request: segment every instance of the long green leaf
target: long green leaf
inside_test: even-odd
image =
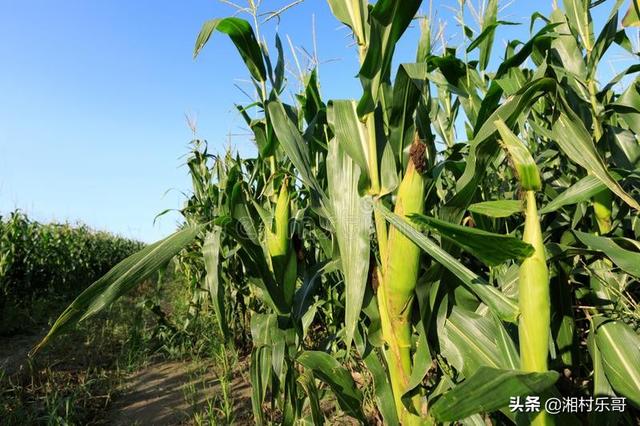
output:
[[[577,204],[577,203],[590,200],[593,196],[606,189],[606,187],[599,179],[594,176],[588,175],[577,182],[557,196],[540,210],[540,214],[550,213],[559,209],[567,205]]]
[[[351,28],[358,44],[365,45],[367,37],[368,29],[367,15],[368,9],[367,10],[368,2],[365,0],[328,0],[329,5],[334,16],[344,24]]]
[[[627,250],[619,246],[615,241],[610,238],[600,236],[575,230],[574,233],[581,242],[591,249],[599,251],[603,253],[612,260],[614,264],[624,271],[636,277],[640,277],[640,253]]]
[[[369,180],[369,140],[366,128],[359,118],[357,114],[355,101],[349,100],[335,100],[329,103],[327,117],[329,123],[339,144],[342,148],[360,168],[361,190],[365,190]]]
[[[304,183],[322,197],[323,192],[311,168],[309,149],[299,130],[286,113],[283,104],[277,101],[272,101],[268,103],[268,110],[275,132],[280,143],[285,152],[300,174]]]
[[[511,216],[517,213],[521,213],[523,209],[522,201],[518,200],[497,200],[493,201],[488,201],[471,204],[468,209],[470,212],[494,218],[503,218]]]
[[[411,225],[404,219],[395,214],[379,203],[375,203],[374,208],[380,211],[386,219],[412,241],[421,248],[435,260],[456,276],[459,279],[502,320],[512,322],[516,321],[518,314],[518,307],[516,302],[503,294],[457,260],[433,241],[421,233]]]
[[[529,256],[533,253],[533,247],[518,238],[486,231],[480,229],[457,225],[427,216],[414,214],[409,217],[415,223],[434,230],[454,244],[457,245],[477,258],[489,266],[495,266],[501,264],[510,259],[514,259],[521,260]]]
[[[149,277],[165,264],[194,239],[201,230],[201,226],[189,226],[160,241],[150,245],[119,263],[80,294],[65,310],[55,322],[45,337],[31,350],[30,355],[34,355],[53,339],[78,323],[92,316],[108,306],[124,294]]]
[[[224,289],[221,285],[219,263],[221,238],[222,234],[222,228],[214,225],[214,229],[206,235],[203,246],[202,251],[206,273],[205,280],[206,286],[209,292],[216,316],[217,323],[224,338],[228,338],[228,327],[225,312],[224,293]]]
[[[378,0],[370,12],[370,27],[368,45],[365,57],[360,70],[359,75],[364,87],[364,94],[358,106],[358,114],[362,115],[373,110],[378,97],[377,93],[380,83],[385,82],[389,79],[393,54],[396,44],[411,22],[419,8],[423,0]]]
[[[584,168],[590,173],[596,177],[631,207],[640,211],[640,205],[634,198],[627,194],[617,181],[613,177],[597,151],[592,138],[580,119],[568,106],[564,106],[564,113],[561,113],[558,119],[553,126],[552,131],[552,137],[564,152],[571,160]]]
[[[369,233],[371,221],[370,198],[359,196],[358,185],[360,171],[357,165],[335,139],[329,142],[329,150],[327,158],[327,173],[330,202],[332,209],[331,220],[334,227],[339,249],[346,294],[345,321],[345,342],[349,348],[360,315],[368,276],[370,250]]]
[[[266,80],[266,73],[261,49],[252,27],[247,21],[236,17],[229,17],[227,18],[210,20],[204,23],[196,41],[193,56],[196,57],[215,31],[219,31],[228,35],[238,50],[253,78],[262,82]]]
[[[298,363],[311,370],[316,377],[327,384],[332,390],[336,397],[341,408],[349,415],[364,422],[364,414],[362,410],[362,395],[355,385],[350,374],[337,360],[327,353],[318,351],[303,351],[296,359]]]
[[[437,399],[430,408],[431,413],[437,421],[443,422],[459,420],[476,413],[493,411],[508,405],[511,397],[526,396],[538,394],[551,386],[557,381],[559,374],[554,371],[539,373],[529,373],[513,370],[504,370],[487,367],[480,367],[476,373]]]
[[[605,374],[611,385],[617,393],[626,397],[638,408],[640,408],[640,336],[622,321],[605,321],[596,327],[595,339],[602,358]]]
[[[563,2],[568,21],[573,29],[580,37],[583,44],[587,51],[591,51],[593,47],[593,32],[591,18],[589,12],[589,1],[581,0],[564,0]]]

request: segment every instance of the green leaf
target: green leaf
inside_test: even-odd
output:
[[[567,205],[577,204],[577,203],[590,200],[595,195],[606,189],[606,187],[599,179],[594,176],[589,175],[581,179],[561,193],[555,198],[540,210],[540,214],[546,214],[557,210]]]
[[[361,170],[335,139],[329,142],[329,151],[327,157],[327,173],[330,202],[332,212],[331,217],[339,249],[346,294],[345,319],[345,344],[349,347],[360,316],[368,275],[370,250],[369,233],[371,222],[370,198],[359,196],[358,185]]]
[[[567,20],[567,16],[559,9],[555,9],[551,15],[552,22],[558,24],[556,31],[559,35],[551,42],[552,52],[556,54],[558,60],[561,62],[563,70],[567,71],[574,77],[568,81],[572,88],[587,92],[579,84],[575,84],[574,80],[586,78],[587,74],[585,61],[580,47],[576,39],[570,29]]]
[[[479,61],[481,70],[485,70],[488,65],[494,41],[495,29],[498,25],[503,24],[509,25],[514,24],[504,21],[497,21],[498,5],[498,0],[489,0],[486,6],[484,15],[482,18],[481,33],[474,42],[480,46]]]
[[[358,44],[362,45],[366,45],[366,34],[368,33],[367,12],[368,12],[367,8],[368,2],[365,0],[328,0],[330,8],[335,17],[344,24],[351,28]]]
[[[420,99],[421,93],[423,86],[427,84],[428,67],[426,63],[416,63],[414,64],[401,64],[398,68],[393,88],[393,95],[391,105],[391,111],[389,119],[389,140],[392,147],[394,156],[398,163],[402,165],[405,148],[409,146],[413,141],[415,127],[413,117],[416,108]]]
[[[640,253],[623,249],[610,238],[600,236],[575,230],[574,233],[579,240],[590,249],[599,251],[603,253],[612,260],[614,264],[624,271],[636,277],[640,277]]]
[[[264,301],[279,313],[286,313],[290,311],[291,307],[285,302],[283,288],[278,285],[270,268],[267,262],[265,252],[261,246],[255,243],[240,232],[242,225],[236,220],[232,220],[225,224],[225,232],[239,243],[243,254],[242,261],[245,266],[250,277],[256,277],[250,282],[258,286],[262,291],[261,295]]]
[[[632,0],[629,9],[625,15],[622,21],[622,25],[626,27],[635,26],[640,28],[640,0]]]
[[[555,123],[552,128],[552,136],[554,140],[571,160],[584,168],[591,174],[595,176],[613,192],[617,195],[631,207],[640,211],[640,205],[634,198],[627,194],[617,181],[613,178],[604,162],[597,151],[591,136],[578,116],[570,110],[569,106],[565,104],[564,108],[565,112],[561,114]]]
[[[604,370],[607,378],[616,393],[629,399],[636,407],[640,409],[640,336],[622,321],[602,321],[596,328],[595,338],[598,349],[601,353]]]
[[[224,292],[224,288],[221,284],[220,275],[219,263],[222,228],[218,226],[214,226],[213,230],[206,235],[202,249],[202,253],[206,272],[205,283],[210,295],[219,328],[224,339],[229,337],[226,317],[225,313]]]
[[[590,69],[590,75],[592,75],[603,56],[608,49],[615,40],[617,36],[618,15],[616,11],[611,17],[599,35],[595,43],[593,50],[589,53],[588,60],[588,65]]]
[[[324,425],[324,416],[320,407],[320,400],[314,376],[311,372],[305,372],[299,376],[297,380],[304,390],[309,400],[309,405],[311,412],[313,423],[315,425]]]
[[[633,170],[640,169],[640,144],[636,138],[632,131],[615,127],[607,127],[606,135],[609,140],[613,159],[616,165],[617,166],[629,170]]]
[[[516,302],[503,294],[497,289],[487,283],[479,276],[469,269],[430,239],[421,233],[407,222],[406,220],[390,211],[380,203],[375,203],[374,208],[381,212],[384,217],[403,234],[459,279],[502,320],[512,322],[516,321],[518,314],[518,307]]]
[[[379,85],[383,82],[387,82],[390,78],[392,59],[396,44],[411,22],[423,0],[378,0],[371,10],[369,19],[370,27],[368,43],[368,48],[359,73],[364,89],[364,94],[358,106],[358,115],[363,115],[373,110],[377,101]]]
[[[480,229],[464,226],[452,224],[435,218],[422,215],[414,214],[409,217],[415,223],[430,229],[434,230],[454,244],[460,247],[474,256],[484,263],[489,266],[496,266],[510,259],[514,259],[521,260],[533,254],[533,247],[529,244],[522,241],[521,239],[505,235],[485,231]]]
[[[591,18],[589,11],[589,0],[564,0],[563,3],[569,23],[572,28],[580,37],[583,44],[587,51],[591,51],[593,47],[593,32]]]
[[[336,100],[329,103],[327,115],[328,122],[334,132],[335,138],[341,147],[360,168],[360,189],[362,193],[368,188],[369,182],[369,140],[366,128],[359,118],[357,114],[355,101],[349,100]]]
[[[540,393],[551,386],[557,381],[559,375],[555,370],[542,373],[529,373],[513,370],[504,370],[487,367],[480,367],[476,373],[437,399],[430,408],[431,413],[437,421],[442,422],[459,420],[476,413],[493,411],[508,405],[511,397],[535,395]]]
[[[357,388],[350,374],[337,360],[327,353],[318,351],[303,351],[297,358],[298,363],[311,370],[316,377],[327,384],[331,388],[337,399],[340,406],[345,413],[359,420],[364,421],[364,414],[362,410],[362,394]]]
[[[512,166],[515,170],[519,178],[520,184],[525,191],[533,190],[534,191],[539,191],[542,185],[538,168],[528,148],[509,128],[501,119],[497,119],[494,123],[501,137],[502,145],[507,151],[510,157]]]
[[[497,200],[493,201],[487,201],[473,204],[469,206],[468,210],[474,213],[494,218],[503,218],[511,216],[517,213],[521,213],[523,210],[523,206],[521,200]]]
[[[45,337],[30,351],[30,356],[34,355],[52,340],[70,328],[101,311],[120,297],[153,274],[193,240],[200,231],[202,226],[189,226],[177,232],[162,240],[148,246],[117,264],[102,277],[93,283],[72,302],[57,319]]]
[[[312,170],[309,155],[309,149],[299,130],[286,113],[283,104],[277,101],[270,101],[267,108],[277,137],[282,147],[286,153],[289,159],[294,165],[300,174],[304,183],[318,194],[323,196],[323,191]]]
[[[383,417],[385,425],[394,426],[398,426],[399,424],[396,408],[394,402],[391,385],[388,380],[387,373],[377,349],[371,346],[368,341],[364,341],[358,329],[353,337],[358,351],[362,359],[372,376],[377,405]]]
[[[592,359],[593,371],[593,388],[592,395],[599,397],[615,397],[616,395],[606,376],[602,359],[602,355],[596,344],[595,335],[595,325],[592,321],[590,329],[587,339],[587,347]],[[605,426],[615,426],[619,424],[619,417],[613,415],[609,412],[594,412],[589,415],[589,420],[590,424],[595,424]]]
[[[556,82],[549,78],[539,78],[531,81],[518,92],[510,97],[487,118],[476,132],[474,138],[470,143],[470,151],[464,172],[456,184],[456,195],[449,200],[444,208],[443,218],[451,222],[459,222],[464,212],[473,198],[481,180],[488,168],[488,164],[496,158],[500,151],[500,147],[497,141],[497,129],[494,122],[498,119],[502,119],[509,126],[513,125],[518,120],[527,115],[527,111],[541,95],[556,88]]]
[[[261,82],[266,81],[266,73],[261,49],[252,27],[246,20],[235,17],[229,17],[221,19],[213,19],[205,22],[196,40],[193,56],[197,57],[201,50],[210,38],[215,30],[219,31],[228,35],[238,50],[248,69],[254,79]]]

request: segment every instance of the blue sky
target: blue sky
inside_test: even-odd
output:
[[[167,215],[153,225],[154,215],[167,208],[181,208],[189,183],[184,157],[191,135],[184,114],[196,117],[199,137],[207,139],[213,151],[221,151],[230,144],[246,156],[254,152],[241,120],[233,108],[233,102],[246,102],[246,98],[234,84],[246,87],[246,72],[231,42],[217,33],[196,62],[192,58],[193,42],[204,20],[234,13],[230,7],[215,0],[108,0],[67,0],[55,3],[49,0],[0,0],[0,193],[0,215],[19,207],[38,221],[81,221],[93,227],[150,242],[172,233],[179,217]],[[263,36],[271,43],[274,31],[290,36],[295,46],[313,50],[311,31],[314,16],[323,96],[327,98],[358,97],[357,66],[346,30],[340,28],[324,0],[306,0],[286,13],[280,25],[273,20],[262,27]],[[535,2],[516,0],[499,14],[499,18],[527,23],[518,27],[501,27],[497,34],[496,55],[501,57],[505,39],[527,39],[529,17],[536,7],[546,13],[551,10],[551,1]],[[432,11],[446,23],[447,38],[455,45],[459,28],[452,18],[456,0],[433,1]],[[398,48],[397,61],[412,61],[417,30],[410,29]],[[263,0],[262,11],[276,10],[288,1]],[[596,31],[609,10],[606,4],[595,9]],[[294,75],[288,75],[293,89],[297,87]],[[425,0],[424,13],[430,10]],[[304,66],[304,54],[298,51]]]

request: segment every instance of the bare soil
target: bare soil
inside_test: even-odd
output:
[[[108,424],[123,425],[166,425],[189,424],[193,413],[206,411],[210,402],[216,400],[220,401],[223,397],[220,381],[213,365],[198,365],[187,362],[161,362],[147,367],[134,373],[126,379],[122,393],[115,399],[107,418]],[[240,363],[230,382],[230,398],[232,399],[234,424],[245,425],[253,424],[251,410],[251,388],[242,371],[245,363]]]

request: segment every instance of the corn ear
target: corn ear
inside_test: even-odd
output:
[[[273,271],[276,278],[277,283],[282,286],[286,304],[291,305],[293,298],[297,277],[297,259],[294,251],[291,247],[289,235],[290,205],[290,198],[288,186],[288,179],[285,179],[281,187],[275,207],[275,212],[271,229],[267,229],[267,244],[272,264]]]
[[[548,342],[550,326],[550,303],[548,270],[534,191],[526,191],[526,214],[523,240],[534,247],[534,254],[523,261],[519,271],[520,324],[519,329],[522,369],[526,371],[547,371]]]
[[[411,325],[410,321],[411,305],[419,271],[420,248],[393,226],[389,231],[387,256],[383,263],[383,275],[379,280],[378,298],[383,325],[383,336],[387,345],[385,352],[389,366],[392,388],[399,416],[404,419],[403,423],[407,424],[411,422],[411,415],[401,402],[401,397],[406,389],[411,372]],[[424,145],[417,139],[412,146],[410,159],[403,179],[399,186],[394,212],[400,216],[407,217],[412,214],[424,214],[424,179],[421,174],[425,165]]]
[[[287,180],[285,179],[281,187],[275,209],[275,213],[271,228],[267,232],[267,241],[269,253],[273,259],[286,254],[288,246],[288,227],[290,216],[290,199]]]
[[[517,174],[525,199],[525,221],[523,241],[534,247],[534,253],[522,262],[519,271],[519,302],[520,314],[518,331],[520,347],[521,370],[533,372],[543,372],[548,370],[547,360],[549,351],[550,319],[550,300],[549,277],[544,245],[536,202],[536,191],[541,190],[541,180],[537,166],[527,147],[507,126],[502,120],[497,120],[495,124],[502,139],[502,145],[508,153],[511,164]],[[543,410],[533,415],[530,420],[532,425],[553,425],[553,419]]]

